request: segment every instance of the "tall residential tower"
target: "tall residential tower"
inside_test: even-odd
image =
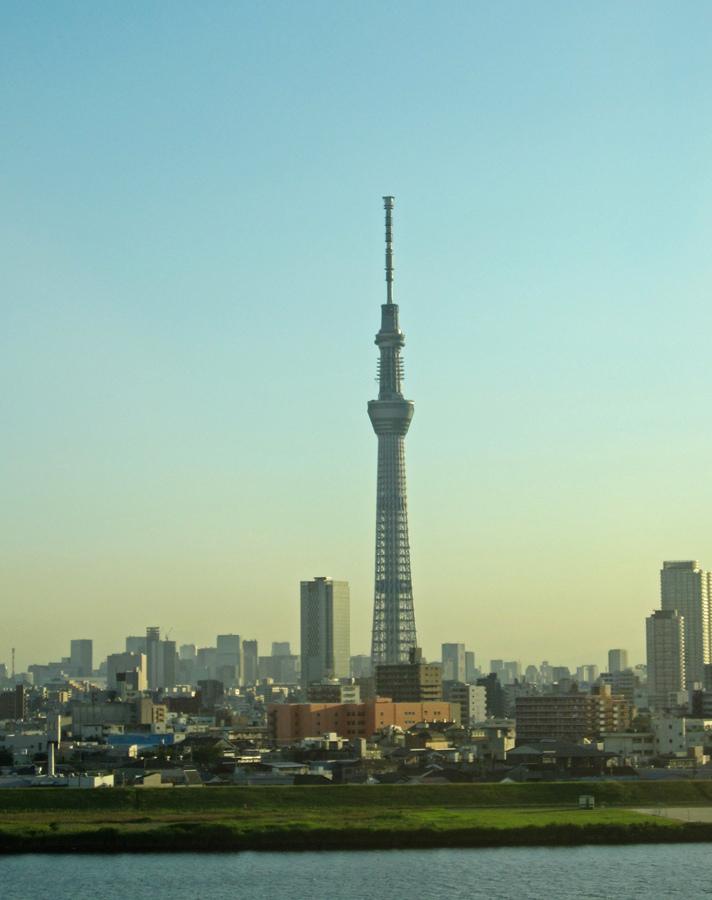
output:
[[[407,510],[404,442],[414,410],[414,402],[404,399],[402,392],[402,363],[399,352],[404,345],[404,336],[399,327],[398,307],[393,301],[393,262],[392,217],[394,198],[387,195],[384,199],[386,234],[386,303],[381,306],[381,327],[374,341],[380,350],[378,399],[368,402],[368,413],[378,441],[377,493],[374,610],[372,637],[372,659],[374,665],[408,662],[410,651],[417,645],[412,591]]]
[[[696,682],[702,684],[704,680],[704,667],[712,661],[712,643],[710,631],[712,623],[712,573],[703,570],[698,561],[689,560],[685,561],[665,561],[660,574],[661,582],[661,608],[667,611],[677,611],[684,619],[685,673],[686,684],[689,689]]]
[[[349,677],[350,656],[350,598],[348,582],[333,580],[327,577],[317,577],[310,581],[301,581],[300,586],[301,636],[301,679],[304,687],[324,679]],[[289,656],[276,656],[276,660],[289,659]]]
[[[677,610],[671,609],[657,610],[646,619],[646,634],[648,686],[648,702],[653,709],[665,709],[677,704],[676,700],[671,701],[671,694],[675,695],[686,688],[685,662],[686,640],[686,623],[683,616]]]

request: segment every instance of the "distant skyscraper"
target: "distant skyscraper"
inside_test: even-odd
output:
[[[476,660],[474,651],[465,651],[465,679],[467,683],[473,684],[478,676],[478,673],[476,667]]]
[[[350,663],[350,676],[356,678],[369,678],[373,673],[373,667],[370,655],[360,654],[358,655],[351,656]]]
[[[217,662],[217,649],[214,647],[204,647],[202,648],[197,648],[196,657],[196,680],[214,680],[216,676]]]
[[[193,684],[195,680],[196,652],[196,648],[195,644],[184,644],[180,646],[178,653],[179,657],[176,669],[176,682],[182,684]]]
[[[704,679],[704,666],[712,661],[710,654],[711,645],[710,638],[710,600],[712,592],[712,574],[702,570],[697,561],[665,561],[661,573],[661,606],[663,610],[676,610],[684,617],[685,675],[687,687],[691,687],[694,682],[702,683]]]
[[[242,670],[243,683],[246,685],[253,685],[257,683],[258,679],[258,644],[257,640],[244,640],[242,646]]]
[[[218,679],[226,685],[239,684],[241,675],[241,653],[242,643],[240,635],[232,634],[217,635],[216,648],[217,652],[216,663]]]
[[[132,672],[137,673],[136,684],[136,689],[140,691],[148,689],[147,670],[147,661],[145,653],[141,652],[128,651],[124,653],[110,654],[107,659],[107,686],[109,690],[116,690],[118,686],[117,676],[122,676]]]
[[[576,677],[578,682],[592,685],[599,678],[599,669],[597,665],[593,664],[586,664],[581,666],[577,667]]]
[[[173,687],[177,684],[176,669],[176,665],[177,657],[175,641],[165,639],[158,642],[158,669],[157,676],[159,688],[168,688]]]
[[[148,677],[148,686],[149,690],[158,690],[160,677],[159,672],[160,663],[159,659],[160,627],[153,627],[147,627],[146,632],[145,647],[147,659]]]
[[[648,701],[653,708],[664,708],[668,706],[670,694],[684,690],[686,685],[685,672],[685,656],[686,632],[684,618],[675,610],[656,610],[646,621],[647,671]]]
[[[562,684],[566,682],[570,679],[571,675],[569,668],[565,666],[553,666],[551,670],[552,672],[552,678],[555,683]]]
[[[405,439],[413,414],[414,403],[403,398],[400,351],[404,344],[404,336],[399,327],[398,307],[393,301],[393,268],[392,213],[395,198],[388,196],[383,198],[386,215],[386,274],[387,294],[386,303],[382,305],[381,327],[375,341],[380,350],[378,399],[368,402],[368,413],[378,441],[377,498],[374,601],[372,637],[372,659],[374,665],[408,663],[410,650],[417,646],[411,574],[406,492]]]
[[[521,662],[514,660],[516,661],[504,661],[503,666],[502,673],[500,677],[504,684],[512,684],[516,681],[521,681],[522,674],[521,669]]]
[[[290,642],[272,642],[271,648],[271,655],[275,657],[280,656],[287,656],[291,655]]]
[[[443,643],[441,647],[442,673],[442,681],[450,681],[465,682],[466,678],[466,652],[464,643]]]
[[[73,675],[81,677],[87,677],[91,676],[93,669],[93,642],[89,639],[77,639],[71,640],[70,647],[70,663]]]
[[[300,587],[301,629],[301,678],[303,686],[330,677],[349,677],[350,649],[350,599],[348,581],[335,581],[326,577],[318,577],[310,581],[302,581]]]
[[[612,674],[624,671],[629,668],[628,663],[628,651],[625,649],[612,649],[608,651],[608,672]]]
[[[125,639],[125,648],[127,653],[146,653],[146,636],[127,636]]]

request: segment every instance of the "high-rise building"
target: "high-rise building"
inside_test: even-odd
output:
[[[349,677],[350,647],[350,599],[348,582],[333,580],[327,577],[318,577],[310,581],[302,581],[300,585],[301,629],[301,680],[305,687],[313,682],[332,677]]]
[[[490,662],[490,673],[497,675],[498,679],[502,680],[504,673],[504,668],[505,664],[502,659],[491,659]]]
[[[501,676],[503,683],[507,685],[520,681],[522,677],[521,665],[520,661],[504,661]]]
[[[282,685],[290,685],[299,683],[298,670],[299,657],[292,654],[278,654],[280,655],[258,656],[258,680],[270,679],[277,684]]]
[[[112,690],[117,690],[119,682],[119,676],[124,676],[128,673],[136,673],[136,690],[141,691],[148,689],[147,672],[147,661],[145,653],[128,651],[124,653],[110,654],[107,659],[107,689]]]
[[[373,675],[373,668],[371,658],[368,654],[359,654],[350,657],[350,676],[356,678],[367,678]]]
[[[600,676],[600,682],[611,686],[612,693],[624,696],[632,705],[636,705],[636,692],[640,687],[640,678],[632,669],[628,668],[621,671],[605,673]]]
[[[485,688],[486,704],[486,708],[487,716],[492,716],[498,718],[505,716],[505,703],[506,701],[505,692],[499,680],[496,672],[492,671],[489,675],[482,677],[477,680],[477,685]]]
[[[241,651],[242,643],[240,635],[232,634],[217,635],[216,657],[217,677],[227,686],[239,684],[241,675]]]
[[[207,680],[214,679],[216,675],[217,663],[217,649],[214,647],[197,648],[195,669],[196,675],[196,680]]]
[[[280,656],[287,656],[291,655],[290,642],[272,642],[271,649],[271,655],[275,657]]]
[[[10,719],[19,720],[27,718],[28,712],[28,699],[29,693],[24,684],[17,684],[13,689],[0,692],[0,720],[5,719]]]
[[[89,639],[75,639],[70,641],[70,663],[73,675],[81,677],[87,677],[91,676],[93,669],[93,642]]]
[[[242,676],[244,685],[255,685],[258,680],[258,644],[257,640],[244,640],[242,646]]]
[[[195,680],[196,658],[197,656],[195,644],[184,644],[180,646],[178,653],[178,661],[176,665],[176,682],[182,684],[194,684]]]
[[[177,654],[175,641],[165,639],[158,642],[158,659],[157,686],[160,688],[168,688],[173,687],[177,684],[176,670]]]
[[[702,683],[704,678],[704,665],[711,662],[710,623],[711,625],[710,605],[712,590],[712,573],[702,570],[697,561],[664,561],[661,573],[661,606],[663,610],[676,611],[684,618],[685,676],[687,686],[691,687],[696,682]]]
[[[526,667],[524,674],[524,681],[529,684],[539,684],[541,680],[540,672],[535,665],[531,664]]]
[[[393,255],[392,224],[393,196],[385,196],[384,201],[386,216],[386,303],[381,306],[381,326],[375,340],[380,352],[378,399],[368,402],[368,413],[378,441],[377,495],[374,603],[372,635],[372,659],[374,665],[404,663],[408,661],[410,651],[417,644],[412,588],[408,526],[405,460],[405,438],[414,412],[414,403],[403,398],[402,387],[403,370],[399,352],[404,345],[404,336],[399,327],[398,307],[393,301]]]
[[[712,692],[712,664],[705,665],[704,673],[703,690],[708,692]]]
[[[466,652],[464,643],[444,643],[441,645],[442,677],[443,681],[447,681],[466,682]]]
[[[648,702],[651,707],[659,709],[667,708],[671,705],[670,696],[685,689],[686,683],[685,665],[686,623],[683,617],[675,610],[662,609],[656,611],[646,619],[647,675]]]
[[[146,636],[127,636],[125,639],[125,649],[127,653],[146,653]]]
[[[625,649],[612,649],[608,651],[608,672],[612,674],[625,671],[628,667],[628,651]]]
[[[160,628],[155,626],[146,628],[145,649],[147,658],[148,678],[148,686],[149,690],[156,690],[159,686],[159,658]]]
[[[543,660],[539,668],[540,677],[542,684],[550,684],[554,679],[553,672],[553,668],[547,660]]]
[[[576,679],[579,684],[587,684],[591,685],[595,683],[599,676],[599,669],[597,665],[593,664],[587,664],[577,667],[576,674]]]
[[[473,685],[479,675],[476,665],[476,659],[474,651],[469,651],[465,650],[465,681]]]
[[[565,685],[566,682],[570,681],[571,676],[570,669],[566,666],[552,666],[552,678],[554,682],[560,685]]]

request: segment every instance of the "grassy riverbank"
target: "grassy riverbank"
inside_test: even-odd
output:
[[[290,850],[623,843],[712,840],[712,823],[678,821],[634,812],[622,806],[660,807],[669,804],[712,804],[712,786],[704,782],[504,785],[368,786],[93,790],[41,789],[0,791],[0,852],[221,851],[246,849]],[[579,793],[596,795],[599,808],[584,811],[575,808]]]

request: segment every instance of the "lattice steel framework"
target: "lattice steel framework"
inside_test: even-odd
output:
[[[408,530],[404,441],[413,415],[414,403],[403,398],[402,389],[403,370],[399,352],[404,345],[404,336],[399,327],[397,306],[393,301],[393,269],[392,216],[394,197],[383,197],[386,220],[386,268],[387,302],[381,306],[382,313],[381,328],[374,340],[380,351],[378,374],[379,398],[368,403],[368,413],[378,440],[377,506],[376,523],[374,610],[372,637],[372,664],[408,662],[410,650],[417,646],[412,589]]]

